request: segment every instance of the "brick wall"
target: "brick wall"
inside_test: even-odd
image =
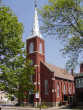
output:
[[[66,79],[60,79],[56,77],[54,77],[54,73],[51,72],[45,65],[41,63],[40,78],[41,76],[40,80],[41,78],[41,95],[42,101],[46,102],[50,102],[54,103],[59,102],[63,102],[64,100],[64,85],[65,83],[66,90],[65,91],[65,95],[68,96],[73,96],[75,94],[74,81],[64,80]],[[45,80],[48,80],[49,84],[49,91],[48,89],[49,93],[48,95],[45,95],[45,83],[44,85]],[[60,89],[59,94],[59,96],[57,96],[57,84],[59,84]],[[69,91],[69,87],[70,89],[70,94]]]
[[[48,68],[44,67],[46,66],[41,63],[40,66],[41,70],[40,68],[40,73],[41,87],[41,96],[42,102],[52,102],[52,86],[53,88],[52,81],[52,72],[49,71]],[[48,80],[48,95],[45,95],[45,80]]]

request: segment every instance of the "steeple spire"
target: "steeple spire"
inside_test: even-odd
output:
[[[29,38],[35,37],[36,36],[42,38],[41,34],[40,33],[39,26],[38,19],[37,6],[37,0],[34,0],[34,11],[35,9],[34,18],[34,22],[31,35]]]

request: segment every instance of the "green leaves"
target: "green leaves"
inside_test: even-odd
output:
[[[31,68],[30,62],[27,58],[27,62],[26,59],[24,47],[24,44],[22,40],[23,27],[22,23],[19,22],[18,19],[9,7],[0,7],[0,74],[1,72],[0,77],[0,88],[5,91],[6,91],[10,94],[12,94],[16,96],[18,98],[20,97],[21,99],[19,100],[22,100],[21,96],[18,95],[23,95],[24,97],[24,92],[27,91],[28,91],[33,88],[33,85],[31,80],[30,79],[32,78],[30,78],[33,73],[34,75],[34,70],[32,66]]]
[[[0,44],[1,52],[3,52],[4,55],[5,54],[10,51],[12,52],[10,53],[17,54],[19,53],[17,52],[15,52],[21,50],[22,47],[23,49],[24,43],[23,45],[22,38],[23,28],[22,23],[19,23],[17,18],[13,13],[9,7],[0,7]],[[1,55],[2,53],[0,53]]]
[[[73,8],[71,7],[75,5],[75,4],[74,0],[56,0],[55,4],[58,8],[62,8],[66,7],[69,8]]]
[[[64,45],[64,50],[67,56],[71,58],[71,57],[73,54],[73,60],[74,58],[78,60],[80,54],[82,54],[83,50],[83,10],[81,0],[49,0],[48,5],[45,5],[42,9],[40,15],[41,13],[42,23],[42,28],[41,28],[43,33],[47,36],[47,34],[51,36],[52,34],[52,36],[60,38],[66,45]],[[75,53],[74,56],[73,53],[74,53]],[[71,34],[71,38],[70,36]]]

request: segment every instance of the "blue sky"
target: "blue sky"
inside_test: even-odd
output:
[[[14,12],[18,18],[20,22],[22,22],[24,26],[23,40],[26,44],[26,42],[25,42],[27,37],[29,36],[32,29],[34,16],[34,0],[3,0],[3,5],[5,5],[10,6],[10,7]],[[64,48],[63,47],[62,44],[58,39],[57,41],[54,36],[54,39],[52,36],[50,39],[50,36],[47,36],[46,38],[42,35],[44,37],[45,43],[45,50],[46,62],[51,63],[49,64],[53,64],[60,67],[65,68],[66,59],[63,57],[60,51],[60,49]],[[38,8],[39,8],[46,4],[47,2],[47,0],[38,0]]]

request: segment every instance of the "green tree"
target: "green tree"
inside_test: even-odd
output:
[[[27,61],[24,65],[24,67],[20,75],[19,82],[19,86],[20,90],[19,88],[20,91],[18,93],[20,94],[18,94],[20,98],[18,98],[22,100],[21,101],[25,99],[28,99],[29,93],[30,92],[34,91],[33,81],[33,77],[32,77],[34,73],[34,68],[31,66],[29,61],[27,59]]]
[[[83,5],[82,0],[49,0],[48,5],[46,5],[42,8],[40,12],[42,19],[43,26],[41,28],[42,32],[44,32],[44,34],[53,35],[55,37],[57,37],[64,41],[65,46],[64,49],[63,53],[67,55],[68,53],[69,58],[70,58],[68,63],[67,61],[67,66],[68,64],[71,68],[73,65],[73,68],[78,61],[79,55],[82,54],[83,54],[83,7],[82,7]]]
[[[12,95],[16,96],[18,98],[18,102],[19,104],[23,103],[25,97],[28,97],[28,92],[33,90],[34,88],[33,83],[31,79],[31,77],[32,77],[34,73],[34,69],[31,65],[31,61],[27,59],[26,61],[26,58],[24,56],[21,55],[17,56],[13,59],[11,61],[10,66],[11,64],[10,68],[5,65],[1,65],[0,67],[2,71],[1,70],[2,74],[0,74],[0,89],[3,90],[4,90],[9,93],[12,98]],[[23,93],[27,92],[27,94],[25,94]]]
[[[24,50],[24,44],[22,40],[23,27],[22,23],[19,22],[18,19],[9,7],[0,7],[0,74],[0,89],[3,90],[7,91],[9,94],[14,95],[17,97],[18,97],[18,101],[22,101],[24,100],[20,97],[24,94],[24,91],[29,91],[33,86],[31,85],[33,85],[30,79],[31,76],[34,72],[33,66],[32,68],[30,64],[31,61],[27,59],[26,61],[26,58]]]

